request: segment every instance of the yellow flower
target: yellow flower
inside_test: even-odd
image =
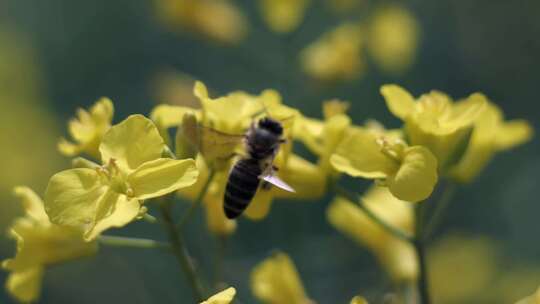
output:
[[[386,101],[387,106],[392,114],[404,121],[406,134],[411,145],[419,145],[427,147],[438,158],[439,169],[445,170],[456,163],[468,143],[468,136],[475,121],[485,108],[486,100],[483,95],[476,93],[458,102],[453,102],[451,98],[442,92],[436,91],[421,95],[416,102],[410,93],[396,85],[384,85],[380,90]]]
[[[74,156],[83,153],[85,153],[94,158],[99,159],[99,145],[104,135],[111,126],[111,122],[113,117],[114,108],[110,99],[106,98],[101,98],[90,108],[89,112],[83,109],[78,109],[77,113],[78,119],[74,118],[68,124],[69,132],[75,142],[74,143],[62,138],[58,144],[58,148],[61,153],[67,156]]]
[[[7,290],[18,300],[22,302],[32,302],[37,300],[40,294],[43,276],[46,266],[88,255],[94,254],[97,250],[97,242],[85,242],[82,237],[83,231],[77,227],[58,226],[51,223],[45,211],[41,199],[28,187],[17,187],[14,192],[22,201],[25,212],[25,216],[16,220],[9,231],[10,235],[17,241],[17,253],[15,257],[2,262],[2,267],[11,272],[6,283]]]
[[[364,69],[364,63],[361,57],[361,49],[363,45],[363,35],[362,30],[358,24],[352,23],[345,23],[330,31],[324,34],[318,39],[303,50],[300,55],[301,64],[304,72],[315,79],[323,81],[346,80],[356,78]]]
[[[356,296],[352,299],[351,300],[350,304],[368,304],[367,300],[364,298],[360,296]]]
[[[209,39],[226,44],[238,44],[246,35],[248,27],[246,18],[238,8],[228,1],[224,0],[156,0],[156,5],[158,18],[170,29],[175,31],[185,29],[199,34]]]
[[[291,32],[297,28],[303,19],[305,11],[310,0],[260,0],[260,9],[264,20],[270,28],[272,30],[276,32],[283,33]]]
[[[523,299],[515,303],[516,304],[540,304],[540,288],[538,288],[534,294]]]
[[[411,281],[415,280],[418,274],[417,258],[414,249],[411,244],[397,238],[366,216],[358,205],[342,198],[336,198],[331,204],[327,211],[328,220],[336,229],[368,247],[376,256],[380,262],[385,268],[394,281],[400,281],[407,280]],[[395,198],[386,188],[374,186],[360,199],[366,207],[387,223],[401,230],[412,234],[414,222],[414,212],[410,203]]]
[[[297,270],[289,256],[284,253],[279,252],[274,254],[256,266],[251,273],[251,289],[255,296],[262,302],[270,304],[280,304],[284,303],[295,304],[307,304],[312,302],[307,296]]]
[[[66,170],[56,174],[50,179],[45,196],[45,208],[53,223],[74,226],[84,226],[84,239],[89,240],[93,239],[103,231],[111,227],[121,227],[134,220],[140,214],[142,201],[164,195],[195,183],[198,175],[194,160],[190,159],[180,160],[161,158],[165,145],[157,129],[150,120],[140,115],[132,115],[122,122],[110,128],[104,136],[99,148],[104,165],[96,168],[78,168]]]
[[[331,156],[330,161],[334,168],[351,176],[378,180],[389,188],[390,192],[397,198],[412,202],[418,202],[424,200],[430,196],[438,180],[437,169],[437,160],[429,150],[422,146],[414,146],[410,147],[400,138],[381,135],[376,132],[359,128],[355,128],[341,141],[335,153]]]
[[[232,287],[229,287],[229,288],[222,291],[214,295],[207,300],[200,303],[203,304],[228,304],[233,302],[235,294],[236,294],[236,289]]]
[[[494,155],[495,153],[512,148],[525,142],[530,140],[533,135],[533,130],[529,123],[523,120],[518,120],[504,121],[503,113],[496,105],[488,101],[484,110],[474,123],[474,129],[467,149],[458,164],[452,169],[451,173],[454,178],[462,182],[469,182],[480,173]]]
[[[384,6],[376,10],[371,19],[368,29],[367,47],[371,55],[382,70],[392,73],[400,73],[407,69],[414,61],[417,50],[419,35],[419,27],[418,23],[412,14],[402,6],[393,4]]]

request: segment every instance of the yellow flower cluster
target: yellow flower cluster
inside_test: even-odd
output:
[[[26,216],[15,221],[10,230],[10,234],[17,242],[17,254],[15,258],[4,261],[2,266],[12,272],[7,283],[8,291],[21,301],[33,301],[38,298],[45,266],[94,253],[97,249],[95,239],[104,231],[112,227],[121,227],[144,215],[147,209],[143,205],[144,201],[164,195],[194,184],[198,177],[198,170],[193,159],[175,159],[165,156],[169,150],[154,123],[149,119],[141,115],[133,115],[116,125],[111,126],[113,104],[105,98],[98,101],[89,112],[82,110],[78,112],[79,119],[69,122],[69,131],[77,143],[72,143],[62,140],[59,145],[59,149],[62,153],[72,156],[81,153],[85,153],[101,161],[102,165],[80,157],[74,159],[73,164],[74,168],[62,171],[52,176],[45,192],[44,202],[29,188],[21,187],[15,188],[15,193],[22,198]]]
[[[227,235],[236,230],[236,223],[224,215],[223,201],[230,168],[239,158],[246,157],[246,144],[242,145],[246,130],[261,118],[270,117],[280,122],[284,130],[283,140],[272,164],[279,169],[274,173],[295,189],[294,194],[275,187],[260,187],[244,213],[248,219],[257,220],[267,217],[275,197],[310,200],[321,197],[331,188],[338,194],[327,210],[328,222],[338,230],[368,247],[396,282],[411,282],[418,277],[418,261],[413,244],[393,234],[374,221],[374,217],[410,236],[414,236],[414,207],[431,196],[439,180],[444,178],[465,182],[477,175],[497,151],[505,150],[530,139],[533,131],[527,122],[520,120],[505,122],[501,111],[482,94],[476,93],[456,102],[442,92],[433,91],[416,98],[398,85],[384,85],[380,91],[391,113],[403,121],[402,129],[388,130],[378,123],[371,122],[364,126],[354,125],[347,113],[349,103],[332,99],[323,103],[322,119],[306,117],[297,110],[284,105],[278,91],[266,90],[257,95],[237,91],[213,99],[203,83],[195,82],[194,93],[201,106],[158,105],[147,119],[144,115],[132,115],[113,126],[113,103],[102,97],[89,111],[79,110],[77,120],[69,121],[69,130],[74,142],[61,139],[58,150],[69,156],[88,154],[93,160],[78,157],[73,160],[73,168],[56,173],[49,180],[43,202],[29,188],[17,187],[16,192],[22,199],[27,215],[14,223],[10,233],[18,244],[16,258],[3,262],[3,267],[12,272],[8,281],[8,290],[19,299],[26,301],[35,300],[39,294],[41,279],[45,266],[93,253],[97,250],[96,241],[104,231],[114,227],[122,227],[146,215],[146,202],[171,194],[193,201],[192,209],[199,201],[204,204],[208,229],[214,234]],[[277,253],[257,266],[252,272],[251,283],[255,296],[265,303],[311,303],[291,259],[283,253]],[[353,195],[344,196],[337,190],[340,174],[374,180],[376,184],[357,201]],[[230,288],[208,299],[205,303],[231,303],[236,291]],[[294,153],[293,141],[302,143],[315,155],[317,162],[311,162]],[[176,227],[163,208],[165,221],[169,221],[174,236]],[[363,298],[355,297],[350,303],[367,303]]]
[[[363,74],[367,68],[367,64],[364,53],[368,53],[381,70],[393,74],[400,74],[414,63],[420,33],[419,26],[415,18],[406,8],[396,4],[390,4],[378,8],[370,15],[367,21],[359,22],[345,22],[321,35],[318,39],[304,49],[300,55],[300,63],[305,73],[316,80],[325,81],[348,80],[353,79]],[[294,16],[301,16],[301,14],[295,11]],[[277,15],[279,10],[275,9]]]
[[[504,122],[502,112],[482,94],[476,93],[456,102],[442,92],[434,91],[416,98],[404,89],[396,85],[386,85],[381,88],[381,92],[391,113],[402,120],[404,124],[401,130],[386,130],[378,125],[370,125],[365,128],[351,126],[330,158],[333,168],[348,175],[377,180],[377,187],[371,188],[357,203],[338,197],[330,206],[327,213],[330,223],[337,229],[364,244],[373,251],[395,281],[413,281],[418,274],[417,258],[412,245],[396,237],[371,220],[362,209],[366,208],[386,223],[414,236],[414,211],[410,202],[422,202],[430,197],[439,179],[445,178],[460,182],[469,182],[481,171],[496,152],[513,147],[529,140],[532,135],[532,129],[528,123],[522,120]]]

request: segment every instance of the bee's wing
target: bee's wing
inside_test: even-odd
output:
[[[200,125],[195,119],[188,118],[183,120],[182,128],[185,135],[189,140],[199,151],[202,155],[209,159],[221,158],[223,159],[228,158],[235,154],[235,151],[242,142],[245,136],[238,134],[230,134],[216,130],[212,128]]]
[[[295,191],[292,187],[282,180],[276,175],[274,174],[273,169],[271,172],[267,172],[262,174],[259,178],[279,188],[289,192],[293,192],[294,193]]]

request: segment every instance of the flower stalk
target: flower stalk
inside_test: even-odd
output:
[[[424,229],[423,236],[426,240],[430,237],[442,219],[444,212],[447,208],[451,201],[457,189],[457,185],[450,181],[447,182],[441,195],[439,199],[436,203],[434,207],[435,208],[428,221]]]
[[[426,256],[426,249],[424,223],[425,215],[426,202],[415,205],[415,238],[413,244],[417,253],[419,269],[418,285],[420,301],[421,304],[431,304],[429,292],[428,276]]]
[[[102,235],[97,238],[99,243],[107,246],[122,247],[138,248],[151,249],[165,249],[169,248],[169,244],[168,244],[154,240],[141,238],[136,238],[117,236]]]
[[[187,278],[193,292],[194,298],[197,303],[202,302],[205,298],[203,288],[194,266],[190,259],[189,254],[184,244],[183,238],[178,230],[177,230],[172,217],[171,201],[165,201],[160,206],[163,219],[163,223],[168,235],[172,251],[180,265]]]

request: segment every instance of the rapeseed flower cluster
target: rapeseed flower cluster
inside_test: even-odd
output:
[[[223,206],[224,191],[232,165],[246,154],[244,133],[261,118],[268,116],[280,122],[284,129],[283,140],[272,164],[278,168],[275,174],[295,189],[294,194],[274,187],[260,187],[244,214],[249,220],[260,220],[270,214],[273,200],[287,198],[310,201],[331,192],[336,194],[327,211],[327,218],[331,226],[371,250],[394,282],[409,284],[423,280],[421,266],[424,262],[419,256],[424,239],[420,223],[428,219],[420,207],[429,204],[440,181],[469,182],[479,173],[496,152],[524,143],[532,137],[532,129],[525,120],[504,121],[501,111],[482,94],[476,93],[457,101],[437,90],[416,98],[398,85],[386,85],[381,88],[382,97],[392,114],[404,122],[400,129],[387,129],[374,121],[356,126],[347,112],[350,103],[336,99],[323,102],[322,119],[307,117],[298,110],[285,105],[278,91],[266,90],[257,95],[236,91],[220,97],[211,97],[203,82],[195,82],[193,92],[200,106],[157,105],[148,117],[136,113],[113,125],[113,103],[102,97],[89,111],[78,110],[78,119],[70,121],[68,126],[73,142],[62,139],[58,147],[61,153],[73,157],[73,168],[56,173],[50,178],[43,201],[28,188],[17,188],[15,193],[23,199],[26,216],[16,221],[10,230],[18,245],[16,257],[4,262],[2,266],[12,272],[7,287],[14,296],[23,301],[32,301],[38,298],[43,271],[47,265],[95,253],[105,231],[123,226],[142,218],[151,218],[145,205],[154,202],[161,207],[164,223],[168,229],[171,247],[192,279],[199,303],[205,299],[195,278],[196,272],[179,235],[185,218],[177,224],[170,211],[176,198],[191,201],[192,205],[186,213],[188,218],[200,202],[204,207],[208,231],[221,236],[229,235],[237,229],[237,223],[225,216]],[[292,261],[285,253],[277,253],[252,269],[251,284],[254,295],[264,303],[312,303]],[[343,175],[375,181],[363,196],[342,188],[340,181]],[[204,303],[230,303],[237,292],[233,287],[208,298]],[[309,161],[294,151],[294,141],[303,144],[313,155],[315,160]],[[350,303],[367,303],[365,299],[355,296]],[[81,158],[83,153],[92,159]]]

